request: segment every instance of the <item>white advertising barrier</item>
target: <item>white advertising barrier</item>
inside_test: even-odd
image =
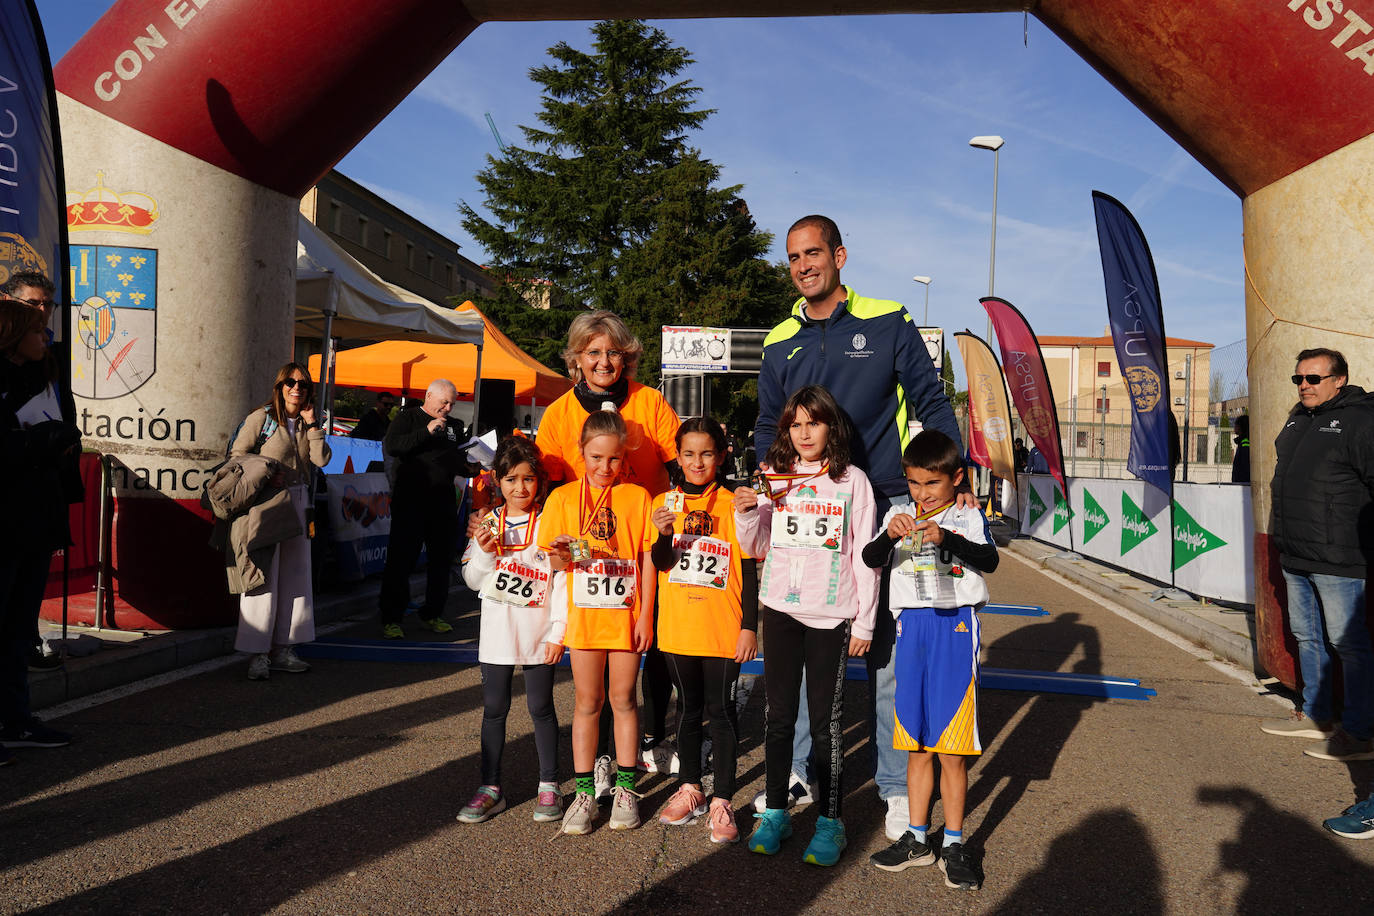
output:
[[[1249,604],[1254,604],[1253,519],[1248,485],[1176,484],[1172,516],[1166,495],[1141,481],[1092,478],[1069,478],[1069,501],[1063,499],[1053,478],[1047,475],[1020,475],[1024,493],[1018,501],[1023,532],[1041,541],[1079,553],[1163,583],[1170,582],[1196,595]]]
[[[1168,532],[1170,527],[1169,502],[1166,494],[1140,480],[1071,478],[1069,482],[1075,550],[1086,556],[1112,564],[1165,584],[1170,582],[1172,547]]]
[[[1178,587],[1199,595],[1249,604],[1255,604],[1253,543],[1254,531],[1250,486],[1241,484],[1175,484],[1174,537],[1174,581]]]
[[[1053,477],[1046,475],[1021,475],[1020,479],[1025,483],[1024,508],[1022,519],[1022,532],[1034,538],[1070,550],[1070,517],[1069,506]]]

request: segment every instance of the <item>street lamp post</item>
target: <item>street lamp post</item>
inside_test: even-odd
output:
[[[930,276],[913,276],[913,281],[923,284],[925,287],[925,303],[923,323],[922,327],[928,327],[929,286],[932,281]]]
[[[994,172],[989,271],[989,284],[988,297],[994,296],[995,260],[995,249],[997,214],[998,180],[999,152],[1005,141],[1001,136],[977,136],[968,141],[971,147],[989,150],[994,153]],[[992,338],[992,324],[989,316],[987,333],[989,344]]]

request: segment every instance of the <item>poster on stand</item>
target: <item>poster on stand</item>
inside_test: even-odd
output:
[[[1176,586],[1193,593],[1223,600],[1255,604],[1253,547],[1254,527],[1250,486],[1243,484],[1180,484],[1175,485],[1175,507],[1173,523],[1173,556]]]
[[[354,581],[383,570],[389,541],[391,514],[391,496],[385,473],[332,474],[328,481],[328,504],[331,527],[331,538],[335,545],[339,578],[344,581]]]
[[[1076,550],[1083,555],[1126,569],[1165,585],[1169,584],[1172,547],[1169,535],[1169,500],[1161,491],[1136,479],[1070,478],[1070,487]]]

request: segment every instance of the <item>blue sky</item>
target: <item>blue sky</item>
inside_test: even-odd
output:
[[[700,106],[718,110],[692,142],[724,169],[724,182],[740,185],[758,225],[775,233],[774,255],[784,257],[782,233],[796,217],[818,211],[835,218],[850,255],[842,279],[864,295],[903,300],[920,318],[925,290],[910,277],[929,274],[931,324],[982,334],[987,320],[977,300],[987,292],[993,156],[967,145],[973,135],[1001,134],[995,293],[1017,304],[1040,335],[1099,335],[1107,321],[1090,192],[1097,188],[1130,207],[1149,239],[1159,277],[1168,334],[1225,345],[1245,336],[1240,201],[1033,17],[1023,44],[1023,17],[1001,14],[663,21],[655,23],[697,60],[685,75],[702,88]],[[338,165],[340,170],[458,241],[464,254],[481,263],[485,254],[460,228],[455,204],[464,199],[481,210],[481,193],[473,177],[497,147],[483,115],[490,112],[507,144],[524,142],[518,126],[535,124],[540,99],[527,71],[546,61],[545,50],[562,39],[582,49],[590,46],[587,22],[484,24]],[[101,0],[38,0],[55,61],[109,5]]]

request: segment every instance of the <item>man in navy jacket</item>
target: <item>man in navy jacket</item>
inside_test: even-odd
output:
[[[874,488],[879,519],[892,504],[910,501],[900,456],[909,438],[908,421],[946,433],[956,444],[963,441],[953,410],[921,336],[904,307],[899,302],[861,297],[839,281],[847,256],[837,225],[827,217],[813,214],[797,221],[789,230],[786,242],[791,278],[801,296],[788,316],[765,337],[758,388],[760,412],[755,431],[756,452],[762,458],[777,435],[777,419],[789,396],[803,385],[820,384],[830,391],[856,427],[852,438],[853,462],[867,474]],[[893,749],[894,683],[892,659],[895,631],[891,613],[880,612],[867,660],[870,683],[869,726],[877,751],[876,783],[888,807],[885,833],[895,842],[907,828],[909,820],[906,792],[906,752]],[[805,761],[810,752],[809,722],[804,689],[795,734],[791,797],[798,802],[810,800]],[[960,499],[976,505],[969,493]],[[880,598],[885,610],[885,588]]]

